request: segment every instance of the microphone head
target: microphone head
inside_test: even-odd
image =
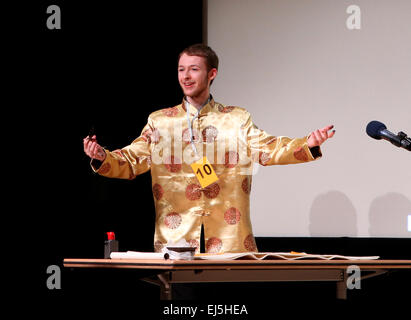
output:
[[[380,140],[381,138],[381,130],[385,130],[387,127],[382,123],[378,121],[372,121],[370,122],[369,122],[366,128],[366,131],[369,136],[375,139]]]

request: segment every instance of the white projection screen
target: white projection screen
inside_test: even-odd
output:
[[[411,136],[411,0],[208,0],[206,4],[206,27],[205,42],[216,51],[220,59],[219,75],[210,88],[215,100],[224,104],[241,106],[249,110],[257,126],[275,136],[304,137],[313,130],[331,124],[335,124],[336,136],[322,146],[323,156],[320,160],[304,164],[266,167],[259,166],[253,178],[251,197],[251,216],[254,234],[261,237],[411,237],[411,152],[397,147],[384,140],[374,140],[366,134],[366,125],[374,119],[383,122],[392,133],[402,131]],[[356,11],[346,10],[352,5],[356,5]]]

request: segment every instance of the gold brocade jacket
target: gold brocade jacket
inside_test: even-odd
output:
[[[149,117],[147,125],[143,129],[141,135],[128,146],[111,152],[105,149],[107,157],[99,167],[92,161],[93,170],[103,176],[114,178],[133,179],[138,175],[151,170],[153,194],[156,212],[154,243],[154,251],[160,251],[167,242],[184,239],[199,250],[200,245],[201,225],[204,226],[205,249],[208,253],[257,251],[250,219],[250,194],[254,162],[266,166],[268,165],[301,163],[315,160],[307,144],[307,137],[294,139],[282,136],[272,136],[254,125],[250,115],[244,108],[224,105],[216,102],[212,99],[199,111],[184,100],[182,104],[153,112]],[[206,155],[218,177],[217,181],[202,189],[190,165],[194,160]]]

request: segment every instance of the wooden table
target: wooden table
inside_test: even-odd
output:
[[[406,270],[411,271],[411,260],[281,260],[172,260],[143,260],[109,259],[64,259],[63,267],[76,268],[122,268],[146,270],[153,270],[153,276],[140,279],[160,286],[160,299],[172,300],[172,283],[226,282],[265,282],[288,281],[332,281],[336,283],[336,293],[338,299],[347,299],[347,281],[352,274],[347,272],[347,268],[355,266],[360,272],[360,280],[380,275],[393,270]]]

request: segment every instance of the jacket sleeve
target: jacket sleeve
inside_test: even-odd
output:
[[[247,136],[247,142],[251,157],[254,162],[257,162],[264,166],[273,165],[280,165],[301,163],[316,160],[322,156],[321,151],[319,147],[311,148],[308,147],[308,136],[301,138],[291,138],[283,136],[273,136],[258,128],[253,122],[249,113],[247,115],[247,119],[243,126]]]
[[[110,151],[105,149],[106,157],[103,162],[94,159],[91,162],[91,166],[94,172],[106,177],[124,179],[134,179],[136,176],[146,172],[151,169],[151,144],[156,131],[153,127],[150,117],[148,122],[142,131],[139,137],[134,140],[131,144],[121,149]]]

